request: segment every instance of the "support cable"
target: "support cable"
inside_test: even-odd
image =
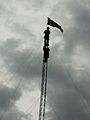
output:
[[[72,77],[70,72],[67,67],[65,68],[64,66],[64,69],[66,69],[67,75],[67,79],[72,82],[72,84],[77,93],[80,100],[81,105],[84,111],[87,115],[89,117],[90,117],[89,112],[90,114],[90,109],[86,99],[85,98],[83,94],[84,93],[81,93],[80,89]],[[61,57],[61,62],[65,67],[65,63],[63,57]],[[56,48],[54,48],[56,52],[57,52]],[[58,59],[57,55],[56,56]]]

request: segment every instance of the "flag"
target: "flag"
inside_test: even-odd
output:
[[[59,29],[60,29],[61,32],[63,32],[63,31],[62,27],[52,20],[48,17],[47,25],[49,25],[53,27],[55,27]]]

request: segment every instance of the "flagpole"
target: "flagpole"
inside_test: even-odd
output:
[[[48,25],[50,26],[59,28],[62,33],[63,31],[64,30],[60,27],[62,26],[60,26],[55,22],[49,18],[47,18],[47,28],[44,32],[45,36],[44,34],[44,40],[43,53],[43,57],[42,72],[41,87],[40,103],[39,112],[39,120],[44,120],[45,118],[45,113],[46,103],[47,89],[47,72],[48,62],[50,49],[49,48],[49,39],[50,31]]]

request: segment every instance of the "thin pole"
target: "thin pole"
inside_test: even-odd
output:
[[[45,36],[44,35],[44,40],[43,53],[43,57],[42,72],[41,87],[40,103],[39,112],[39,120],[44,120],[45,118],[45,114],[46,100],[47,85],[47,73],[48,61],[50,49],[49,48],[49,37],[50,31],[48,26],[47,28],[44,32]]]
[[[41,89],[40,102],[39,115],[39,120],[41,120],[42,114],[42,109],[43,103],[43,99],[44,87],[44,81],[45,69],[45,63],[43,61],[42,70],[42,76],[41,85]]]
[[[45,74],[45,82],[44,95],[44,101],[43,114],[43,120],[45,119],[45,115],[46,103],[47,90],[47,70],[48,66],[48,62],[47,60],[46,64],[45,68],[46,67],[45,71],[46,69]]]

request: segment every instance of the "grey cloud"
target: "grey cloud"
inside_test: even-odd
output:
[[[71,15],[72,13],[74,23],[74,27],[69,28],[67,32],[66,30],[65,36],[66,46],[66,50],[67,52],[69,48],[70,49],[69,52],[72,51],[73,51],[73,50],[77,45],[81,45],[85,47],[85,49],[89,49],[90,39],[89,41],[90,35],[90,28],[89,24],[90,18],[90,9],[88,9],[87,7],[81,6],[83,5],[78,2],[79,1],[74,2],[72,0],[70,5],[69,3],[68,10],[69,8]]]
[[[12,32],[20,35],[24,37],[22,38],[27,40],[28,38],[33,40],[34,38],[35,40],[35,35],[32,34],[31,30],[30,30],[26,27],[24,27],[26,26],[17,22],[15,22],[12,20],[7,20],[5,26],[6,24],[6,28],[7,26],[10,30]]]
[[[90,102],[89,84],[89,80],[90,76],[89,75],[90,71],[88,68],[88,75],[87,72],[87,66],[85,66],[84,71],[80,71],[80,75],[81,76],[77,77],[78,71],[74,73],[72,71],[74,70],[69,65],[67,66],[64,64],[69,64],[71,65],[70,62],[73,62],[71,58],[74,53],[75,48],[79,45],[83,45],[84,47],[88,49],[87,51],[89,52],[89,36],[90,29],[89,24],[89,18],[90,20],[89,14],[89,10],[85,5],[85,7],[81,5],[78,1],[70,1],[65,7],[64,11],[62,13],[65,11],[70,11],[73,17],[73,25],[68,28],[65,32],[63,37],[64,37],[65,44],[64,48],[63,53],[64,58],[66,58],[65,63],[59,62],[61,61],[58,62],[56,56],[55,58],[55,54],[61,54],[60,52],[54,53],[55,52],[52,48],[50,49],[54,51],[50,56],[51,56],[48,70],[48,100],[49,104],[52,109],[52,111],[55,110],[56,112],[62,119],[67,120],[82,120],[89,120],[90,118],[88,115],[88,111],[90,104],[89,100]],[[19,40],[12,38],[13,39],[9,39],[1,45],[0,46],[0,55],[2,60],[3,58],[5,65],[5,66],[10,73],[17,76],[17,80],[20,77],[26,80],[26,78],[30,78],[30,80],[33,78],[40,78],[41,76],[41,62],[42,64],[41,54],[36,54],[36,52],[31,49],[21,49],[19,50],[20,45]],[[32,36],[24,26],[18,26],[18,24],[15,24],[14,29],[14,31],[19,33],[21,34],[25,34],[25,36]],[[83,103],[83,99],[79,97],[78,93],[74,87],[72,82],[71,81],[73,78],[76,84],[78,85],[80,92],[84,97],[87,103],[88,107]],[[55,11],[52,12],[53,17],[57,18],[62,16],[56,11],[60,11],[59,7],[59,3],[57,8],[57,4],[54,9]],[[34,6],[38,5],[36,6],[43,4],[36,1]],[[51,115],[52,119],[58,119],[60,118],[55,118],[55,115]],[[58,21],[61,21],[61,18],[59,18]],[[83,74],[86,72],[87,75]],[[59,47],[59,46],[60,45],[56,46]],[[59,37],[59,32],[58,35]]]
[[[39,56],[37,52],[37,54],[32,50],[34,49],[26,49],[20,50],[18,49],[20,44],[19,41],[20,40],[12,39],[8,39],[7,41],[0,46],[0,52],[1,56],[4,61],[6,67],[8,71],[12,73],[12,74],[16,74],[17,76],[26,77],[26,78],[31,76],[32,77],[39,75],[40,75],[41,60],[40,55]]]
[[[41,77],[41,71],[42,59],[42,55],[39,53],[36,54],[32,49],[30,49],[18,50],[19,44],[20,46],[19,40],[13,39],[8,39],[7,41],[3,43],[4,44],[0,46],[0,52],[1,56],[5,63],[5,65],[8,71],[12,73],[13,74],[17,74],[15,75],[27,78],[30,77],[28,78],[37,77]],[[66,72],[64,67],[66,66],[61,62],[61,64],[59,63],[60,64],[59,66],[56,60],[57,60],[57,59],[55,54],[57,53],[53,52],[54,53],[49,56],[51,56],[51,60],[49,66],[49,75],[50,79],[56,79],[56,81],[54,81],[56,82],[52,81],[57,84],[58,79],[62,79],[61,80],[62,82],[62,83],[68,79],[64,75],[68,73]],[[51,48],[52,51],[55,51],[53,49],[55,48]],[[62,81],[63,80],[64,78],[64,81]],[[60,54],[59,52],[58,54]]]
[[[14,88],[10,88],[4,85],[0,84],[0,119],[3,120],[17,120],[28,119],[26,120],[31,119],[31,115],[29,115],[18,110],[18,107],[17,109],[15,105],[16,101],[18,101],[20,99],[21,95],[21,91],[18,89]]]
[[[4,110],[0,116],[0,119],[3,120],[18,120],[27,119],[27,120],[31,119],[31,115],[29,113],[29,115],[24,113],[20,111],[14,106],[15,107],[13,107],[9,110],[4,112]]]
[[[16,90],[15,89],[6,87],[7,86],[0,85],[0,108],[1,110],[5,109],[3,110],[8,110],[10,108],[14,105],[15,101],[17,101],[21,95],[20,91]]]
[[[18,33],[19,33],[25,36],[26,38],[29,37],[34,39],[34,35],[31,33],[29,29],[28,29],[24,26],[17,23],[15,23],[13,29],[15,31]]]
[[[45,5],[45,1],[41,0],[36,1],[38,0],[34,0],[33,8],[34,7],[35,8],[39,8],[40,9],[44,7]]]
[[[60,2],[57,4],[56,5],[52,10],[51,17],[57,20],[57,22],[63,26],[64,31],[63,35],[65,42],[65,46],[66,44],[65,49],[66,55],[69,54],[73,54],[73,52],[74,48],[78,45],[81,45],[85,47],[85,49],[89,49],[90,40],[89,42],[90,35],[89,32],[90,32],[90,28],[89,23],[90,19],[89,15],[90,17],[90,11],[89,6],[88,8],[86,4],[88,3],[88,7],[89,5],[88,1],[84,1],[82,2],[78,0],[74,1],[73,0],[69,0],[64,6],[64,2],[63,1],[61,5],[60,3],[62,2]],[[67,14],[71,14],[69,15],[73,17],[70,19],[67,18]],[[69,27],[67,30],[65,26],[68,26]],[[58,36],[60,36],[60,33],[58,33]],[[58,12],[56,11],[60,11],[60,13]]]
[[[66,74],[64,74],[64,80],[63,78],[61,82],[61,78],[60,76],[57,81],[57,79],[52,79],[54,78],[50,79],[52,80],[48,79],[48,99],[47,103],[50,105],[51,109],[51,119],[63,119],[61,120],[66,119],[64,120],[71,119],[69,120],[75,119],[79,120],[83,119],[84,120],[84,119],[89,120],[90,118],[89,114],[90,112],[90,94],[89,90],[90,84],[89,75],[87,76],[88,75],[84,75],[88,73],[84,71],[80,71],[80,75],[78,79],[77,77],[77,73],[79,72],[72,73],[69,68],[67,69],[66,67],[66,72],[67,70],[69,75],[71,72],[71,74],[68,78]],[[52,112],[54,113],[52,116]],[[90,70],[88,71],[89,73],[90,71]]]
[[[49,63],[51,64],[49,70],[49,75],[48,82],[49,80],[48,91],[48,102],[50,105],[52,109],[51,112],[54,111],[52,112],[56,111],[56,112],[53,116],[51,113],[51,119],[73,120],[89,120],[90,118],[89,113],[90,115],[90,94],[89,90],[90,84],[90,70],[87,65],[85,66],[83,66],[84,71],[80,70],[81,71],[75,71],[73,74],[73,68],[68,65],[71,65],[73,61],[72,59],[72,55],[74,55],[74,52],[77,46],[80,45],[84,47],[84,52],[89,55],[90,47],[89,49],[90,42],[89,40],[90,36],[89,31],[90,33],[90,28],[89,24],[90,18],[89,16],[90,10],[86,5],[82,7],[82,3],[78,1],[76,1],[70,0],[70,1],[67,5],[65,10],[70,11],[73,17],[71,24],[73,23],[73,25],[69,26],[69,27],[65,32],[63,36],[64,38],[65,44],[62,58],[60,59],[64,59],[65,64],[61,63],[55,64],[57,58],[53,59],[53,63]],[[59,16],[57,12],[57,14],[51,13],[56,16],[53,17],[55,17]],[[89,56],[87,58],[89,61]],[[50,80],[50,78],[51,74],[52,76]],[[57,7],[56,10],[56,11],[58,11]],[[76,76],[79,74],[79,77]],[[64,65],[67,64],[68,66]],[[85,52],[88,51],[88,53]],[[59,54],[59,53],[60,52],[56,53]],[[73,82],[74,80],[74,84]]]
[[[74,91],[73,93],[73,89],[69,90],[70,89],[67,89],[63,88],[65,89],[61,89],[59,90],[58,88],[59,92],[60,93],[55,92],[53,95],[53,96],[49,94],[49,99],[48,101],[51,107],[52,107],[52,111],[56,114],[52,115],[52,119],[56,118],[58,120],[58,119],[62,119],[62,120],[64,119],[66,120],[71,119],[69,120],[75,119],[79,120],[83,119],[84,120],[84,119],[89,120],[90,118],[89,114],[85,109],[85,105],[84,107],[83,103],[80,102],[80,100],[75,93]],[[52,91],[49,92],[52,93]],[[63,92],[60,92],[61,91]]]
[[[3,17],[5,21],[7,18],[12,18],[13,15],[15,15],[14,9],[10,7],[10,4],[9,3],[12,2],[8,0],[8,2],[8,4],[6,0],[4,1],[1,0],[0,3],[0,12],[1,20]],[[9,6],[9,7],[8,8],[8,6]]]

